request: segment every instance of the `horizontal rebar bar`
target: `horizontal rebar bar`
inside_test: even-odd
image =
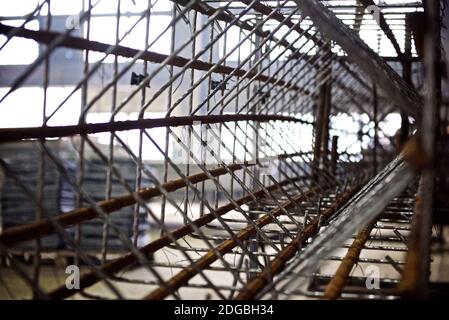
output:
[[[166,65],[182,67],[190,63],[189,68],[202,71],[207,71],[214,68],[214,73],[223,74],[231,74],[233,71],[236,76],[244,77],[249,79],[254,78],[260,81],[268,81],[273,84],[276,83],[280,86],[287,84],[284,80],[279,80],[271,78],[267,75],[259,74],[255,72],[248,72],[242,69],[237,69],[223,65],[216,66],[215,64],[199,60],[190,61],[192,60],[179,56],[171,56],[151,51],[146,51],[140,56],[140,60],[156,63],[161,63],[168,58],[170,58]],[[97,41],[89,40],[80,37],[66,36],[62,42],[58,46],[72,49],[83,50],[87,50],[105,53],[112,55],[116,55],[128,58],[133,58],[141,53],[140,50],[118,45],[115,46]],[[49,44],[62,35],[60,33],[51,31],[37,31],[24,28],[19,28],[6,25],[0,23],[0,34],[8,35],[9,32],[14,32],[16,37],[20,37],[34,40],[41,43]],[[289,88],[295,90],[301,89],[293,84],[289,84]],[[111,47],[114,47],[111,52]]]
[[[351,189],[361,187],[371,174],[364,151],[348,152],[352,146],[362,146],[361,140],[343,148],[336,172],[323,160],[324,165],[316,169],[312,156],[313,142],[317,137],[312,120],[320,86],[332,82],[332,116],[342,112],[358,122],[351,112],[370,113],[367,106],[373,95],[372,82],[383,80],[385,109],[393,112],[400,101],[414,112],[420,107],[419,97],[408,91],[375,53],[367,53],[361,42],[335,22],[369,21],[367,30],[376,30],[379,43],[388,40],[372,19],[350,19],[354,8],[364,9],[362,5],[345,6],[352,9],[326,16],[329,5],[319,12],[305,8],[321,9],[322,0],[286,1],[240,0],[244,5],[237,8],[234,3],[205,0],[170,0],[170,10],[156,7],[159,0],[129,11],[123,0],[118,0],[115,8],[103,13],[90,12],[96,4],[86,4],[79,15],[81,31],[74,33],[60,25],[67,16],[43,11],[24,17],[26,22],[41,17],[38,30],[25,23],[14,26],[0,20],[0,34],[7,37],[0,51],[10,42],[10,49],[17,48],[11,39],[36,42],[40,54],[32,63],[8,69],[10,90],[0,99],[1,104],[15,90],[31,85],[44,95],[34,105],[41,117],[29,127],[0,129],[0,146],[21,153],[16,159],[5,153],[6,193],[15,195],[5,203],[20,208],[20,215],[4,214],[6,228],[0,232],[0,246],[9,256],[32,253],[33,265],[22,276],[31,290],[45,298],[64,299],[74,295],[92,299],[110,298],[96,293],[94,285],[106,286],[118,299],[127,298],[128,290],[121,283],[149,285],[146,298],[162,299],[170,295],[181,300],[186,288],[205,289],[219,299],[230,299],[247,294],[246,287],[262,280],[250,298],[259,298],[271,293],[273,297],[322,296],[318,289],[303,289],[300,280],[318,279],[314,267],[303,267],[307,262],[317,267],[322,261],[337,260],[346,263],[345,253],[357,233],[375,218],[373,210],[382,204],[365,202],[364,197],[372,196],[377,186],[388,195],[394,186],[404,184],[425,159],[409,149],[409,169],[392,175],[394,184],[370,183],[349,200]],[[373,229],[389,230],[387,235],[369,237],[376,245],[361,244],[358,249],[406,253],[406,246],[390,233],[407,230],[413,201],[407,201],[410,208],[400,204],[377,216]],[[80,289],[68,289],[62,279],[48,293],[41,290],[44,260],[58,259],[64,250],[74,260],[74,266],[85,262],[89,269],[80,276]],[[51,77],[66,59],[55,59],[58,50],[78,52],[79,58],[70,65],[81,72],[77,80],[64,74],[70,93],[58,102],[52,88],[61,84],[60,77]],[[28,143],[39,148],[37,167],[22,155]],[[133,89],[119,85],[132,68],[139,78]],[[82,114],[67,115],[67,125],[56,122],[73,101]],[[405,18],[388,18],[390,31],[402,30]],[[135,267],[149,273],[143,281],[125,276]],[[29,216],[21,213],[29,205],[18,201],[17,186],[32,205]],[[99,17],[109,17],[110,30],[98,34]],[[147,165],[147,158],[157,158],[163,168],[156,174]],[[50,148],[52,138],[73,143],[62,150]],[[340,131],[343,141],[359,134],[346,128]],[[138,117],[119,122],[119,114],[137,112]],[[100,113],[108,118],[101,123],[85,121]],[[323,251],[334,246],[343,251],[342,257]],[[389,259],[364,259],[359,263],[387,263]],[[47,188],[49,175],[57,185],[58,191]],[[142,242],[148,235],[147,226],[158,236]],[[329,130],[338,129],[343,124],[330,121]],[[176,258],[162,261],[164,253],[173,253]],[[203,164],[203,157],[212,157],[213,165]],[[99,141],[92,139],[96,133],[106,133]],[[321,291],[330,277],[318,282]],[[403,165],[393,161],[389,171]],[[315,169],[321,179],[310,179]],[[410,239],[410,233],[404,232],[401,239]],[[173,160],[182,159],[185,152],[185,165]],[[104,35],[115,33],[115,41]],[[45,244],[55,238],[56,246]],[[94,262],[93,256],[101,258],[101,263]],[[67,202],[70,212],[62,212]],[[360,132],[369,127],[363,122]]]
[[[51,223],[46,220],[42,220],[6,229],[0,236],[0,243],[6,246],[12,246],[18,243],[35,239],[54,233],[55,231]],[[145,188],[137,190],[136,195],[132,194],[122,196],[98,202],[98,206],[103,209],[105,213],[110,213],[115,212],[125,207],[133,205],[137,203],[136,198],[139,197],[143,200],[148,200],[161,195],[161,191],[155,187]],[[86,221],[91,220],[99,216],[94,207],[85,207],[57,215],[55,219],[61,226],[65,228],[82,223]],[[182,179],[176,179],[161,185],[168,192],[172,192],[180,189],[186,186],[186,182]],[[193,184],[194,184],[210,179],[206,173],[200,173],[185,177]],[[229,173],[225,168],[221,167],[208,171],[213,177],[217,177]],[[233,171],[241,169],[245,165],[237,164],[230,164],[227,169]],[[247,163],[246,166],[251,166],[255,164]]]
[[[0,129],[0,143],[19,141],[25,139],[34,139],[57,138],[79,135],[85,135],[106,132],[113,132],[140,129],[148,129],[162,127],[171,127],[193,125],[243,121],[255,121],[260,122],[279,121],[292,122],[311,125],[314,123],[293,117],[277,115],[236,114],[222,114],[218,115],[190,116],[157,118],[122,121],[115,121],[103,123],[83,123],[76,125],[46,127],[14,128]]]

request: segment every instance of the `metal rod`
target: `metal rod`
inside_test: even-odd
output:
[[[302,0],[294,2],[303,10],[304,14],[309,15],[316,25],[331,39],[337,42],[345,51],[348,55],[348,58],[355,63],[368,75],[382,88],[399,107],[416,120],[420,121],[422,113],[422,100],[416,91],[406,84],[391,67],[390,67],[374,52],[363,42],[355,32],[345,25],[328,9],[320,2],[316,0]]]
[[[173,66],[182,67],[188,64],[190,68],[197,70],[206,71],[213,68],[215,73],[225,74],[229,74],[234,71],[236,75],[241,76],[247,74],[246,77],[250,78],[254,76],[254,73],[248,73],[244,70],[235,70],[234,68],[213,64],[199,60],[190,61],[192,60],[179,56],[170,56],[151,51],[145,51],[140,57],[141,60],[156,63],[161,63],[170,57],[167,64]],[[87,40],[83,38],[67,36],[62,42],[57,45],[73,49],[84,50],[88,50],[118,55],[123,57],[133,58],[141,53],[140,50],[122,46],[114,46],[96,41]],[[26,29],[19,29],[16,36],[34,40],[43,43],[50,44],[60,37],[60,33],[49,31],[37,31]],[[14,30],[16,27],[8,26],[0,23],[0,34],[6,34]],[[258,74],[255,79],[262,81],[267,81],[268,77],[262,74]],[[291,89],[298,89],[294,84]],[[272,84],[277,81],[271,80]],[[281,85],[285,83],[282,80]]]
[[[7,246],[11,246],[18,243],[42,237],[50,234],[56,231],[49,222],[45,220],[41,220],[28,224],[6,229],[0,236],[0,242]],[[158,188],[152,188],[146,188],[138,190],[134,196],[134,194],[122,196],[99,202],[98,205],[102,210],[108,214],[119,210],[124,207],[130,206],[136,204],[136,195],[144,200],[149,200],[154,197],[162,195]],[[92,207],[83,207],[85,208],[76,209],[70,212],[59,214],[54,218],[62,227],[67,228],[98,217],[97,211]],[[181,189],[187,185],[182,179],[177,179],[163,184],[162,187],[168,192],[172,192]],[[191,183],[198,183],[210,178],[204,173],[200,173],[187,177]],[[220,176],[229,172],[222,167],[210,170],[211,176]],[[230,164],[227,169],[233,171],[242,169],[243,165],[235,164]],[[254,164],[245,164],[251,166]]]
[[[352,243],[345,256],[341,262],[338,268],[335,272],[332,278],[328,284],[325,289],[323,298],[332,300],[336,299],[340,296],[346,281],[352,269],[359,259],[360,254],[370,236],[372,230],[376,222],[374,221],[368,225],[361,230],[357,235],[355,239]]]
[[[191,267],[189,267],[184,269],[174,277],[167,281],[167,283],[171,288],[175,290],[180,287],[197,274],[195,270]],[[200,268],[202,269],[213,263],[217,258],[213,252],[209,252],[194,263]],[[166,288],[160,287],[144,297],[145,299],[158,300],[165,298],[169,293]],[[222,254],[226,254],[236,246],[235,240],[229,240],[222,242],[216,249]],[[240,231],[237,235],[240,241],[247,239],[257,230],[252,226],[248,226]],[[269,215],[265,215],[256,221],[256,225],[260,228],[272,222],[273,218]],[[279,207],[272,210],[271,215],[277,217],[280,213],[282,208],[286,209],[294,205],[291,201],[287,201]],[[305,199],[307,195],[313,194],[314,191],[309,190],[305,193],[294,197],[293,199],[297,202]]]
[[[170,233],[174,239],[180,239],[193,231],[192,224],[199,228],[213,221],[216,217],[227,213],[235,208],[234,204],[230,204],[217,208],[214,213],[207,213],[190,224],[185,225],[171,232]],[[114,274],[137,262],[135,256],[131,254],[128,254],[102,266],[100,269],[107,274]],[[170,244],[172,241],[168,235],[164,235],[139,249],[141,253],[148,255]],[[80,278],[80,288],[84,289],[102,280],[102,278],[93,273],[88,273]],[[70,290],[63,286],[51,292],[49,296],[54,299],[63,299],[75,294],[74,290]],[[239,205],[242,205],[252,200],[251,196],[246,196],[234,201]],[[254,193],[259,196],[263,195],[263,191],[258,191]],[[267,187],[271,190],[275,190],[277,186]],[[281,184],[289,183],[287,181]]]
[[[305,229],[297,235],[293,241],[283,249],[269,265],[249,282],[244,288],[240,289],[240,292],[235,299],[238,300],[249,300],[254,298],[266,285],[270,281],[271,277],[280,273],[288,261],[294,257],[299,250],[303,247],[307,240],[315,234],[319,230],[320,222],[324,222],[337,212],[339,208],[343,205],[358,191],[359,187],[355,187],[346,191],[339,196],[330,207],[323,212],[320,216],[315,218],[311,223],[307,225]],[[272,276],[267,277],[267,273]]]
[[[240,114],[230,114],[226,115],[213,115],[195,116],[173,117],[121,121],[117,121],[102,123],[82,123],[78,125],[63,126],[45,127],[0,129],[0,143],[16,141],[27,139],[58,138],[76,135],[85,135],[103,132],[113,132],[137,129],[147,129],[163,127],[171,127],[191,125],[198,123],[205,124],[220,123],[230,121],[256,121],[260,122],[277,121],[288,121],[305,124],[312,124],[311,122],[292,117],[276,115],[262,115]]]

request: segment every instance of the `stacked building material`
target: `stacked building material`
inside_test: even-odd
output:
[[[76,191],[71,187],[70,183],[56,168],[49,157],[44,154],[41,169],[40,152],[37,142],[23,142],[25,143],[4,144],[0,146],[2,156],[16,175],[37,199],[39,192],[39,172],[42,172],[42,207],[47,215],[56,215],[62,212],[67,212],[76,208]],[[2,230],[34,221],[38,214],[38,210],[20,186],[16,185],[11,177],[6,176],[3,180],[1,196],[1,218]],[[107,181],[107,168],[101,160],[92,157],[84,160],[84,170],[83,187],[86,194],[95,202],[104,200]],[[82,225],[80,244],[82,248],[92,251],[98,251],[102,249],[103,221],[99,218]],[[53,141],[47,144],[50,151],[64,159],[63,163],[72,179],[76,179],[76,173],[78,162],[72,148],[61,141]],[[127,237],[132,238],[135,213],[135,207],[128,207],[110,216],[109,221],[117,226]],[[114,164],[120,171],[128,186],[133,189],[136,183],[135,173],[137,168],[131,159],[115,158]],[[67,245],[58,234],[42,238],[41,245],[44,250],[65,249]],[[111,198],[129,193],[118,178],[113,176],[111,182]],[[108,249],[113,251],[125,249],[123,245],[112,229],[110,230],[107,245]],[[138,219],[138,234],[142,234],[147,227],[145,212],[139,208]],[[35,247],[35,242],[30,241],[22,244],[17,248],[29,250]],[[149,181],[143,178],[141,186],[149,186]],[[89,205],[89,201],[85,199],[81,201],[81,206]],[[69,234],[74,235],[76,231],[72,228],[68,230]]]
[[[85,159],[84,164],[83,190],[90,199],[88,200],[97,202],[105,199],[107,180],[107,168],[101,160],[97,159]],[[147,228],[146,215],[142,208],[136,209],[132,206],[124,208],[117,212],[108,216],[109,223],[113,224],[119,228],[121,232],[131,239],[133,232],[133,228],[135,216],[135,210],[138,210],[138,234],[142,235]],[[90,251],[97,251],[102,249],[102,244],[104,219],[98,218],[85,223],[80,226],[80,246],[84,249]],[[114,158],[114,166],[121,172],[122,176],[129,188],[134,189],[136,182],[136,167],[132,160],[121,158]],[[69,211],[76,208],[76,202],[75,193],[68,182],[63,179],[61,186],[61,208],[65,211]],[[123,244],[112,228],[108,228],[108,233],[106,246],[109,251],[118,251],[126,249]],[[120,181],[117,177],[113,176],[110,183],[111,192],[110,197],[117,197],[129,193],[127,189]],[[77,166],[77,162],[68,160],[66,163],[69,170],[75,174]],[[81,206],[90,206],[91,202],[86,199],[83,199]],[[142,187],[149,185],[148,179],[142,178]],[[74,227],[70,231],[74,233]]]
[[[0,152],[5,161],[20,180],[23,186],[27,188],[34,196],[37,200],[41,196],[40,205],[47,215],[55,215],[60,212],[60,207],[59,203],[60,195],[60,183],[61,177],[59,172],[47,156],[43,156],[42,161],[38,161],[40,151],[36,142],[20,142],[0,145]],[[31,222],[37,218],[39,209],[26,194],[21,186],[17,185],[10,176],[6,175],[2,178],[1,206],[1,216],[2,230],[15,226]],[[43,249],[53,249],[60,248],[63,244],[58,234],[41,238],[41,244]],[[58,153],[62,145],[57,141],[50,141],[45,143],[53,152]],[[30,249],[35,246],[35,242],[27,242],[20,245],[20,249]],[[40,193],[40,185],[43,185]]]

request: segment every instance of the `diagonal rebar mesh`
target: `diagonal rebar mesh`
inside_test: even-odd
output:
[[[80,1],[38,0],[31,6],[11,4],[11,12],[0,18],[0,116],[7,120],[0,120],[1,209],[0,214],[0,297],[55,299],[112,299],[121,298],[172,299],[295,298],[329,296],[340,289],[324,288],[332,276],[320,274],[319,269],[344,260],[345,241],[368,224],[361,238],[366,243],[372,229],[385,231],[370,237],[386,255],[359,258],[361,264],[402,267],[414,200],[416,173],[404,153],[395,158],[405,138],[400,119],[409,121],[410,135],[421,124],[422,103],[416,90],[396,72],[402,68],[402,59],[417,60],[416,50],[405,50],[411,42],[410,31],[404,30],[406,12],[421,12],[421,6],[411,1],[391,8],[385,5],[380,26],[364,9],[371,1],[343,1],[341,5],[318,1],[90,0]],[[346,297],[397,297],[398,293],[380,290],[370,294],[357,290],[346,293]],[[348,224],[370,194],[378,205]],[[404,53],[388,62],[382,44]],[[421,65],[411,63],[412,82],[422,81],[416,71]],[[364,287],[363,280],[353,276],[351,286]],[[69,278],[71,267],[81,271],[78,278]],[[388,17],[388,9],[401,9],[399,16]],[[400,242],[403,246],[393,248],[381,241]],[[385,280],[389,285],[399,283],[400,273],[396,272],[396,279]],[[309,257],[313,265],[299,268]],[[13,50],[21,52],[18,64]],[[377,49],[368,40],[375,36]],[[325,251],[321,244],[333,244]]]

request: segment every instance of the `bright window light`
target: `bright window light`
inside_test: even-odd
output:
[[[6,45],[0,52],[0,65],[19,65],[30,64],[38,57],[39,53],[39,47],[38,43],[33,40],[15,37],[6,44]],[[25,20],[7,20],[2,22],[7,25],[16,26],[21,26]],[[34,30],[39,30],[39,25],[38,21],[30,21],[26,26],[26,28]],[[7,41],[7,37],[3,35],[0,35],[0,47]]]
[[[146,19],[141,19],[135,27],[138,17],[120,17],[120,34],[119,38],[121,38],[134,26],[132,30],[120,43],[120,45],[127,46],[136,49],[145,49],[146,23]],[[111,44],[115,44],[116,17],[93,17],[91,19],[90,40],[99,41]],[[170,16],[161,15],[150,17],[150,26],[149,43],[153,42],[165,29],[169,25],[171,20]],[[148,50],[164,54],[169,54],[171,43],[171,29],[168,29]],[[89,52],[89,62],[93,63],[99,61],[104,57],[104,53],[93,52]],[[103,62],[110,63],[114,61],[114,56],[110,54]],[[119,57],[117,61],[122,62],[131,60],[127,58]]]

